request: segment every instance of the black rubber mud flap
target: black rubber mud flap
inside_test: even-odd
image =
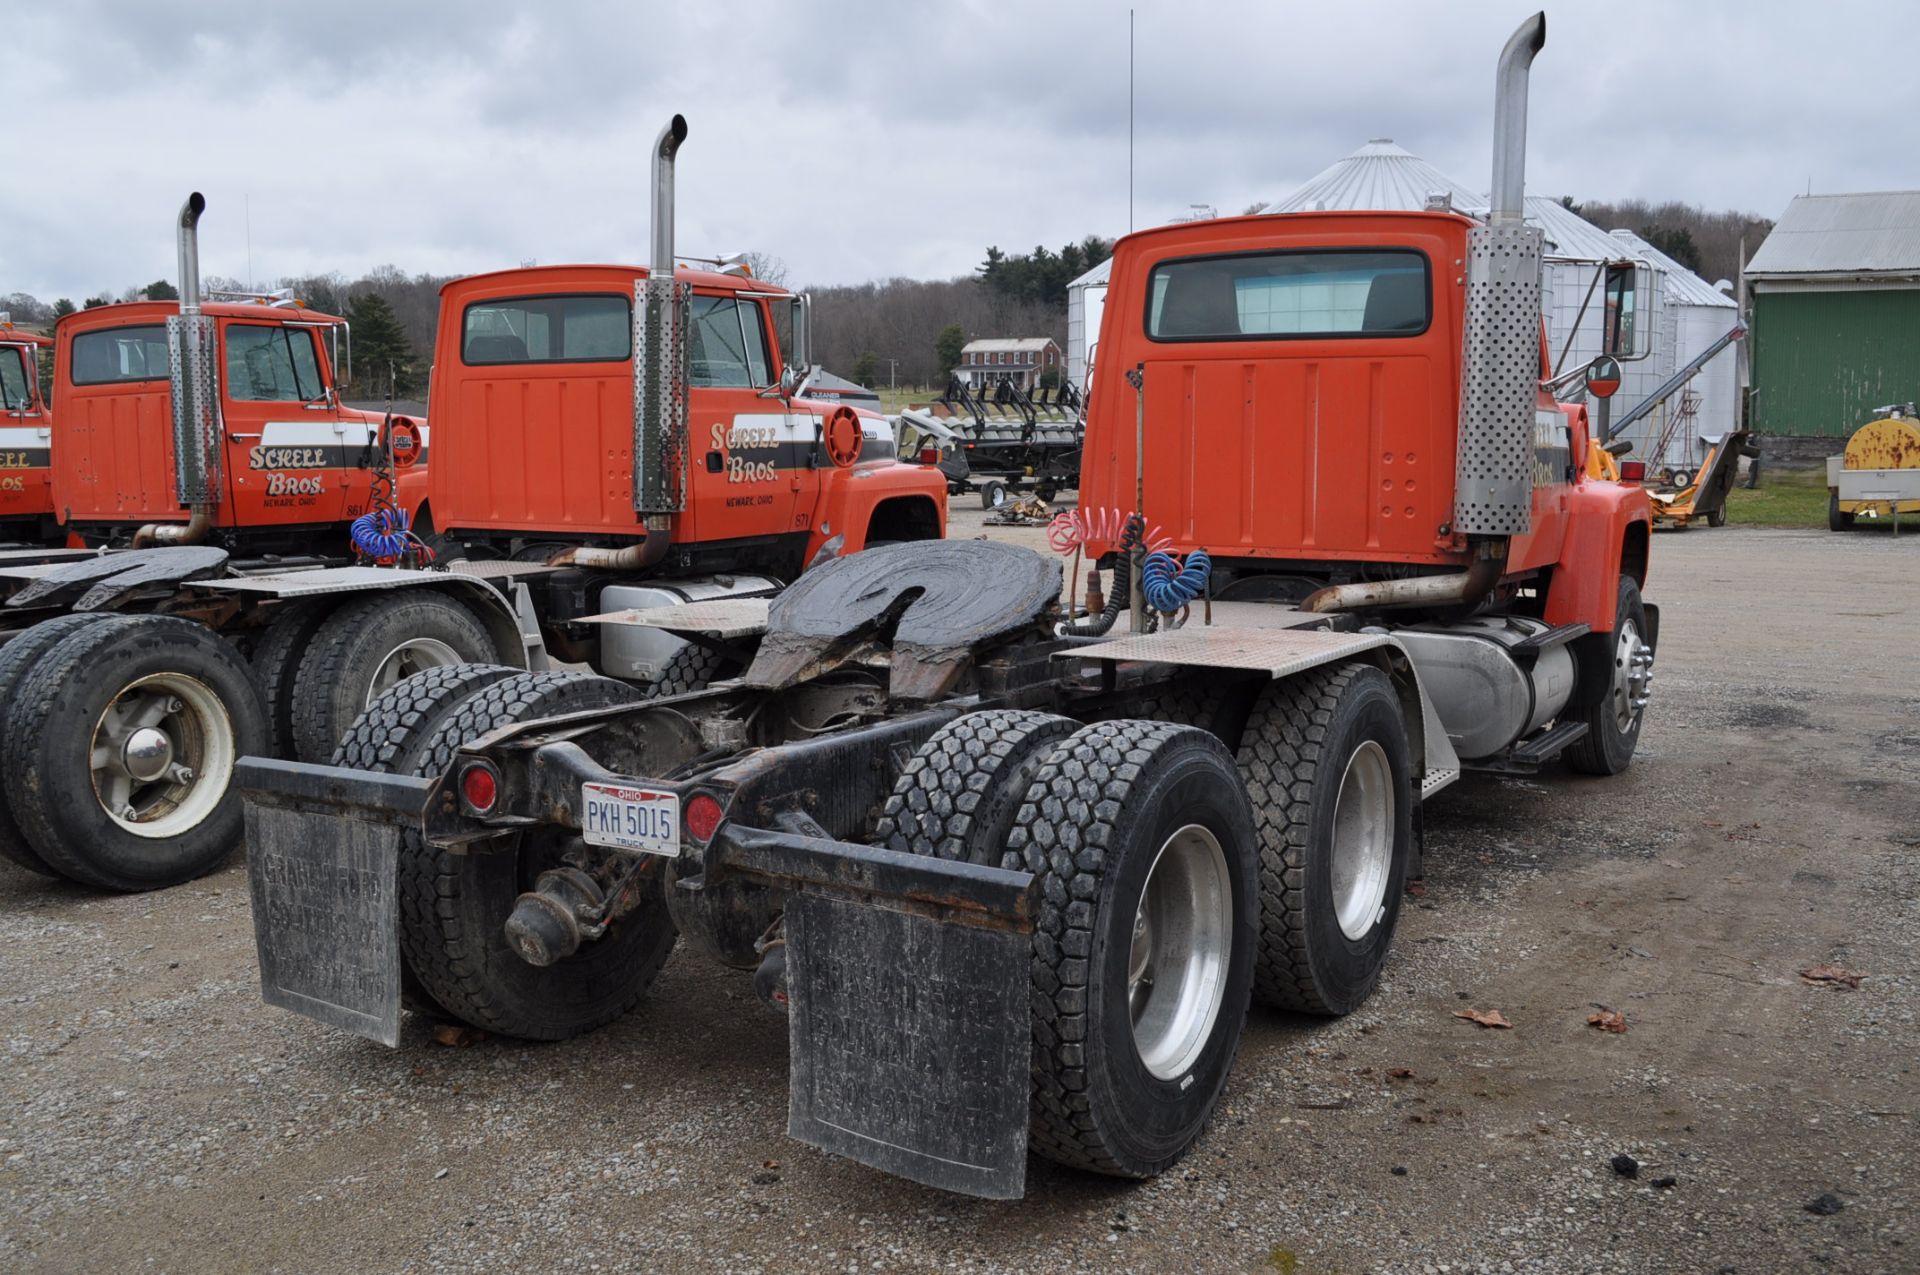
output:
[[[791,893],[785,915],[791,1043],[790,1136],[894,1175],[952,1192],[994,1199],[1017,1199],[1023,1194],[1027,1152],[1031,1026],[1027,1007],[1031,936],[1013,929],[953,923],[808,891]]]
[[[397,890],[398,821],[411,817],[417,823],[430,780],[249,758],[241,763],[250,889],[264,1001],[392,1046],[398,1045],[401,1001]]]

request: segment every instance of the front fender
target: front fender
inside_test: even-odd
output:
[[[1572,487],[1567,494],[1567,529],[1549,586],[1544,617],[1551,624],[1587,623],[1596,634],[1613,631],[1619,580],[1623,574],[1633,576],[1642,589],[1646,584],[1651,525],[1651,504],[1644,489],[1638,485],[1589,480]]]
[[[831,538],[843,538],[839,553],[853,553],[865,547],[876,507],[889,499],[923,497],[932,502],[939,527],[944,535],[947,517],[946,481],[935,469],[891,461],[860,463],[824,474],[805,561],[810,561]]]

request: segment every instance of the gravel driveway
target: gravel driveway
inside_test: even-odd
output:
[[[1920,839],[1920,537],[1702,529],[1657,537],[1649,596],[1665,608],[1656,695],[1635,768],[1618,780],[1464,781],[1428,806],[1429,878],[1404,920],[1381,990],[1361,1012],[1333,1023],[1255,1011],[1221,1112],[1191,1157],[1152,1184],[1098,1180],[1035,1162],[1024,1202],[1000,1204],[943,1196],[786,1140],[786,1024],[756,1002],[747,978],[678,954],[643,1007],[610,1029],[567,1045],[433,1044],[416,1020],[395,1052],[260,1004],[243,867],[152,896],[110,897],[0,869],[0,1269],[20,1271],[877,1270],[1864,1272],[1920,1270],[1920,1138],[1914,1130]],[[1798,972],[1825,963],[1862,973],[1859,990],[1808,983]],[[1482,1029],[1454,1013],[1498,1008],[1512,1030]],[[1604,1009],[1624,1013],[1624,1035],[1588,1025]],[[980,534],[980,513],[957,511],[955,535]]]

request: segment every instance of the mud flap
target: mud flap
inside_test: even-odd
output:
[[[790,1136],[881,1170],[944,1190],[998,1200],[1023,1195],[1027,1148],[1031,1044],[1029,1001],[1030,936],[1017,930],[952,922],[803,889],[790,895],[785,915],[791,1036]]]
[[[397,857],[401,839],[394,821],[411,811],[415,822],[429,781],[331,768],[247,759],[241,765],[250,889],[264,1001],[395,1047],[399,1038],[401,960],[398,946]]]

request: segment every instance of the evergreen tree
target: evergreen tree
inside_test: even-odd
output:
[[[964,329],[956,322],[941,329],[934,343],[934,350],[939,371],[939,383],[943,386],[950,377],[954,368],[960,364],[966,340]]]
[[[167,280],[161,279],[148,284],[141,291],[146,299],[152,301],[166,301],[179,299],[179,294],[176,288]]]
[[[873,350],[866,350],[861,353],[854,362],[850,379],[869,389],[875,388],[878,377],[878,356]]]
[[[78,309],[70,298],[58,298],[53,307],[53,315],[56,320],[70,314],[75,313]]]
[[[364,397],[401,396],[413,385],[412,368],[414,354],[404,329],[386,299],[380,293],[368,291],[353,299],[346,315],[351,326],[353,347],[353,390]]]

